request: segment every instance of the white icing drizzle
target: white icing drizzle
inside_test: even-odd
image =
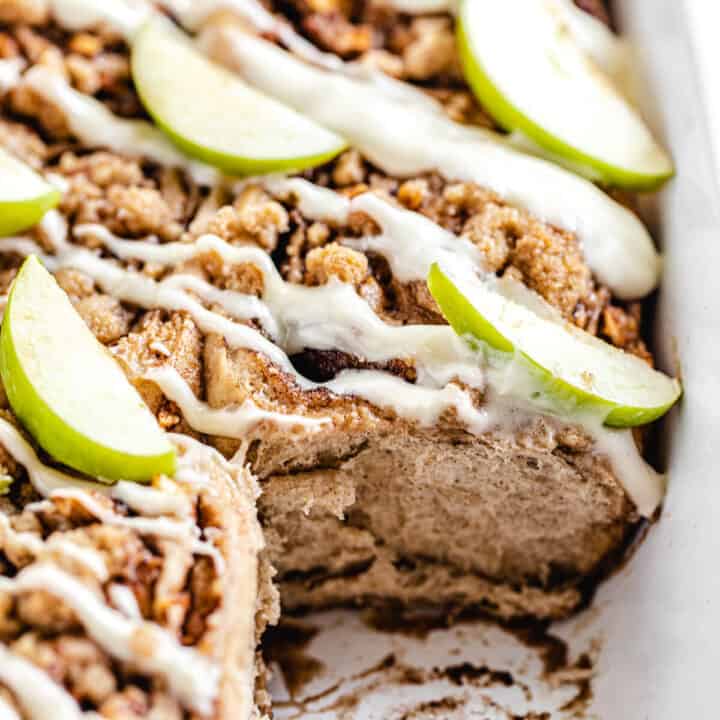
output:
[[[176,149],[160,130],[146,121],[118,118],[99,101],[72,88],[62,76],[41,65],[35,65],[22,76],[21,83],[55,106],[61,111],[74,135],[89,146],[106,147],[116,152],[132,156],[144,156],[161,164],[183,168],[201,185],[214,185],[220,177],[217,170],[197,161],[191,160]]]
[[[166,345],[159,341],[152,341],[149,346],[151,350],[157,352],[165,357],[169,358],[172,354]]]
[[[187,499],[176,493],[164,492],[130,483],[121,483],[111,486],[75,479],[41,463],[33,449],[10,423],[0,418],[0,442],[11,455],[26,468],[31,483],[39,493],[50,499],[63,498],[77,501],[100,522],[107,525],[123,527],[140,534],[172,539],[186,543],[192,553],[211,556],[219,575],[224,571],[224,559],[212,543],[199,539],[200,531],[190,514],[192,509]],[[89,566],[102,580],[107,571],[98,564],[103,558],[90,556],[92,552],[78,546],[71,548],[69,541],[59,540],[75,560]],[[117,513],[91,494],[90,489],[126,503],[131,508],[147,516],[127,517]],[[53,550],[52,540],[43,549],[38,545],[31,546],[33,554],[39,556]],[[158,514],[164,510],[177,514],[182,506],[186,511],[178,520]],[[20,539],[26,543],[34,543],[36,538],[24,536]],[[182,476],[183,455],[179,461]]]
[[[158,245],[140,241],[126,241],[116,238],[100,226],[86,226],[80,232],[91,234],[124,260],[135,259],[171,266],[210,251],[217,252],[228,264],[253,263],[264,273],[265,287],[262,299],[278,329],[277,342],[289,353],[298,352],[308,347],[319,349],[337,349],[379,362],[405,357],[413,358],[428,377],[438,376],[445,365],[467,365],[476,386],[482,383],[477,356],[446,326],[391,326],[381,321],[351,286],[335,281],[319,287],[308,287],[284,282],[267,253],[254,246],[233,247],[216,236],[204,235],[194,243],[170,243]],[[368,194],[355,197],[346,210],[362,210],[378,221],[386,232],[373,241],[391,256],[412,260],[412,272],[407,274],[414,279],[424,279],[432,261],[449,257],[452,244],[456,245],[461,259],[475,266],[482,258],[470,243],[457,239],[432,222],[413,212],[394,207],[376,196]],[[69,246],[67,263],[86,272],[103,286],[112,287],[114,296],[139,304],[145,304],[139,295],[126,291],[135,282],[150,287],[155,281],[110,265],[119,280],[107,284],[98,265],[108,265],[92,254]],[[332,208],[336,203],[336,193],[316,188],[306,181],[294,179],[287,184],[303,202],[314,195],[315,211],[320,217],[326,215],[318,204],[322,193]],[[303,387],[316,386],[297,374],[285,356],[278,355],[279,347],[271,345],[275,352],[273,359]],[[214,294],[213,301],[232,311],[225,303],[226,290]],[[173,275],[156,285],[161,288],[176,287]],[[282,194],[286,188],[276,179],[270,186]],[[195,315],[189,304],[186,308],[202,323],[205,313]],[[0,252],[8,241],[0,240]],[[226,334],[226,339],[233,344],[233,336]],[[266,353],[254,343],[251,348]],[[153,293],[149,290],[143,294],[149,298]],[[60,265],[66,265],[61,252]],[[124,286],[120,279],[127,276]]]
[[[143,515],[154,517],[168,515],[180,518],[187,517],[191,514],[192,508],[189,498],[180,489],[163,491],[133,482],[121,481],[113,486],[112,493],[113,498],[124,503],[135,510],[141,510]]]
[[[197,399],[193,392],[175,369],[169,366],[164,366],[152,370],[145,374],[145,379],[152,381],[162,390],[166,397],[177,404],[186,420],[194,430],[207,434],[241,439],[247,435],[248,431],[263,421],[269,422],[276,426],[289,429],[300,427],[314,429],[329,423],[327,418],[313,418],[264,410],[248,399],[236,408],[228,408],[216,409]]]
[[[72,498],[79,502],[89,512],[105,524],[125,527],[141,534],[190,541],[193,545],[194,551],[213,555],[212,549],[196,542],[199,531],[189,514],[178,519],[161,516],[152,517],[162,508],[178,511],[178,499],[172,494],[145,487],[136,486],[130,489],[130,483],[122,483],[111,486],[75,478],[43,464],[33,449],[10,423],[0,418],[0,443],[27,471],[31,484],[45,498]],[[100,501],[90,491],[126,502],[134,511],[147,514],[151,517],[128,517],[119,515]],[[184,456],[180,455],[178,463],[182,472]]]
[[[169,436],[177,447],[183,451],[182,460],[177,469],[175,479],[187,485],[207,485],[209,481],[206,471],[206,462],[208,451],[208,446],[186,435],[169,432]],[[223,456],[219,453],[213,452],[216,461],[231,474],[232,470]]]
[[[6,646],[0,644],[0,681],[12,691],[29,720],[48,720],[48,709],[52,708],[52,720],[84,720],[84,716],[79,706],[72,696],[61,686],[53,681],[48,674],[27,660],[9,650]],[[14,582],[0,577],[0,588],[5,589],[5,584]]]
[[[72,576],[52,566],[37,564],[24,569],[14,579],[0,578],[0,591],[16,593],[45,591],[61,599],[76,615],[89,635],[109,654],[119,660],[131,663],[144,672],[160,675],[166,679],[174,694],[185,704],[198,712],[209,714],[218,691],[219,669],[212,661],[195,650],[181,645],[170,633],[153,623],[135,621],[110,608],[87,587]],[[137,652],[138,645],[142,645],[142,652]]]
[[[221,304],[231,317],[242,320],[253,318],[259,320],[270,335],[276,335],[278,331],[272,315],[266,305],[254,296],[245,294],[230,290],[222,290],[192,275],[177,274],[170,277],[165,281],[166,287],[187,291],[200,298],[210,304]]]
[[[58,488],[50,495],[50,499],[73,499],[80,503],[86,511],[93,515],[98,521],[106,525],[122,527],[129,529],[143,535],[153,535],[158,537],[193,542],[200,532],[192,520],[177,520],[164,517],[128,517],[117,514],[84,489],[76,488]]]
[[[411,417],[420,424],[426,426],[433,426],[446,411],[454,410],[472,433],[479,435],[491,429],[496,420],[486,408],[479,409],[474,406],[468,394],[455,384],[449,384],[437,391],[417,385],[410,385],[401,379],[383,372],[364,370],[360,371],[349,370],[341,373],[325,386],[340,395],[357,395],[379,406],[388,405],[387,399],[392,398],[391,407],[402,416]]]
[[[17,85],[20,79],[22,71],[25,66],[25,61],[21,58],[11,58],[9,59],[0,60],[0,97]]]
[[[45,559],[52,560],[53,553],[59,554],[69,558],[75,562],[84,566],[100,582],[106,582],[109,576],[108,570],[104,559],[100,553],[91,547],[86,547],[62,537],[62,534],[53,536],[46,542],[47,556]],[[42,559],[43,555],[41,554],[38,559]]]
[[[109,587],[107,592],[112,605],[119,611],[128,618],[132,620],[142,620],[142,615],[135,596],[131,589],[127,586],[116,583],[112,583]]]
[[[261,182],[268,191],[277,197],[285,199],[294,198],[301,213],[309,218],[342,224],[346,223],[351,209],[351,202],[349,198],[334,191],[314,184],[302,178],[290,178],[280,175],[268,175],[261,178],[255,178],[254,181]]]
[[[394,176],[408,176],[438,169],[446,178],[476,182],[495,191],[509,203],[525,208],[540,218],[578,234],[588,263],[599,279],[623,299],[644,296],[656,286],[661,265],[650,236],[638,218],[589,182],[550,163],[514,150],[501,136],[482,129],[459,125],[447,117],[441,107],[417,89],[371,73],[366,79],[340,72],[330,72],[301,61],[274,45],[228,25],[211,29],[204,39],[208,51],[262,91],[291,106],[345,137],[375,164]]]
[[[54,491],[63,489],[72,488],[87,490],[91,489],[103,493],[109,493],[109,488],[99,483],[94,483],[77,479],[45,465],[41,462],[32,448],[13,425],[0,417],[0,443],[12,457],[25,467],[32,485],[39,494],[48,498]]]
[[[483,255],[476,246],[465,238],[456,236],[421,214],[401,209],[371,192],[365,192],[350,199],[329,189],[321,187],[301,178],[289,178],[278,176],[255,179],[276,197],[294,200],[303,215],[310,219],[346,223],[351,212],[362,212],[371,217],[381,228],[381,234],[343,241],[345,245],[364,251],[371,250],[384,255],[388,260],[395,276],[402,281],[425,280],[433,262],[463,262],[467,268],[483,269]]]
[[[144,0],[47,0],[47,8],[59,25],[67,29],[76,31],[104,25],[111,28],[126,37],[130,37],[143,23],[148,17],[153,7]]]
[[[10,703],[4,699],[0,695],[0,720],[21,720],[21,717]]]
[[[372,250],[381,254],[388,260],[395,276],[402,281],[425,280],[433,262],[458,262],[469,268],[480,270],[483,266],[483,255],[475,245],[465,238],[456,236],[419,213],[398,210],[372,193],[365,193],[354,198],[351,203],[352,210],[365,212],[379,224],[383,233],[367,237],[354,244],[363,250]]]
[[[68,228],[68,220],[58,211],[54,209],[45,213],[38,226],[42,232],[46,242],[49,243],[54,251],[60,250],[67,244]]]
[[[591,420],[584,423],[586,429],[590,429],[590,433],[596,444],[596,451],[608,458],[615,474],[622,483],[626,491],[635,504],[640,515],[650,518],[662,501],[666,491],[666,477],[654,471],[644,460],[637,449],[631,431],[611,429],[603,426],[596,420],[594,431]]]
[[[188,30],[198,30],[211,16],[220,11],[228,11],[263,32],[274,36],[295,53],[325,67],[340,68],[343,62],[335,55],[323,52],[296,32],[289,23],[273,15],[257,0],[161,0],[155,4],[166,7]],[[110,28],[130,41],[136,32],[155,10],[153,3],[143,0],[35,0],[42,2],[60,25],[70,30],[90,29],[103,25]]]
[[[125,258],[148,259],[169,266],[210,251],[216,252],[229,263],[254,263],[263,273],[266,282],[263,298],[279,330],[277,343],[291,354],[309,347],[317,349],[340,349],[379,363],[406,356],[414,359],[423,378],[432,378],[443,374],[443,367],[466,365],[465,375],[477,386],[483,384],[476,354],[447,326],[391,326],[381,321],[352,287],[336,281],[314,288],[287,283],[282,279],[267,253],[254,246],[233,247],[216,236],[204,235],[194,243],[171,243],[156,245],[140,241],[122,241],[97,228],[93,235]],[[189,312],[202,330],[223,334],[231,346],[249,348],[265,354],[285,371],[293,375],[301,387],[310,388],[317,386],[296,372],[284,351],[251,328],[233,322],[210,311],[178,289],[172,276],[158,282],[105,261],[85,249],[68,245],[56,256],[44,256],[44,261],[51,267],[74,267],[90,275],[105,291],[122,300],[148,308],[161,307]],[[381,221],[395,218],[395,229],[402,228],[402,220],[421,221],[426,231],[437,226],[409,211],[382,202]],[[433,258],[432,235],[427,235],[423,249],[431,263]],[[359,202],[364,209],[372,214],[377,209],[375,200]],[[11,246],[12,239],[0,240],[0,251]],[[224,292],[212,298],[224,307]],[[434,237],[445,240],[444,230]],[[40,252],[39,246],[30,251]]]

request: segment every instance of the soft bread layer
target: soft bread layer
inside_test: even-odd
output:
[[[512,433],[495,431],[472,436],[451,413],[429,428],[408,422],[358,399],[301,391],[259,355],[227,349],[222,341],[210,338],[205,347],[206,385],[210,405],[221,407],[260,395],[273,408],[322,414],[333,422],[293,435],[267,427],[259,428],[244,446],[245,456],[261,481],[260,515],[270,546],[270,558],[278,570],[285,607],[386,599],[411,604],[420,601],[435,605],[486,606],[503,618],[518,616],[559,617],[571,611],[581,599],[576,587],[601,566],[605,557],[621,549],[639,516],[607,460],[579,429],[539,417],[529,418]],[[227,455],[237,451],[237,441],[215,440]],[[499,596],[521,586],[537,591],[513,591],[512,602]],[[542,600],[560,591],[562,603]],[[425,588],[417,592],[422,575],[430,578]],[[282,583],[302,577],[306,582]],[[406,569],[423,566],[414,574]]]
[[[529,615],[548,619],[567,615],[581,601],[580,580],[597,569],[607,555],[622,545],[635,516],[623,491],[605,465],[590,452],[562,446],[561,433],[539,426],[522,437],[485,436],[478,440],[456,430],[417,431],[398,426],[367,435],[355,457],[339,461],[339,467],[289,475],[272,475],[265,483],[260,506],[271,555],[279,573],[284,607],[384,601],[445,607],[479,607],[504,619]]]

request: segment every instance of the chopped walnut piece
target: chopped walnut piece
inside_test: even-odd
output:
[[[21,25],[15,29],[14,36],[23,52],[32,63],[43,66],[66,79],[68,75],[65,67],[63,51],[43,34],[27,25]]]
[[[343,186],[352,185],[364,182],[366,178],[366,171],[362,157],[357,150],[352,149],[343,153],[336,161],[332,176],[334,183],[339,186]]]
[[[331,243],[323,247],[311,250],[306,257],[307,281],[311,284],[326,284],[332,276],[343,282],[358,286],[368,276],[368,261],[365,255],[352,249],[333,243]]]
[[[348,226],[353,233],[359,236],[367,236],[380,234],[381,229],[377,222],[365,212],[359,211],[352,211],[348,219]]]
[[[65,680],[74,696],[81,702],[88,702],[98,705],[102,704],[117,688],[117,681],[111,665],[104,653],[89,639],[64,636],[53,643],[58,659],[65,671]]]
[[[414,179],[403,182],[398,189],[397,198],[406,208],[413,210],[418,210],[423,204],[428,194],[429,189],[427,179]]]
[[[77,54],[70,54],[65,60],[65,65],[69,75],[72,84],[81,92],[85,94],[92,95],[98,92],[102,87],[102,78],[93,63],[84,56]]]
[[[57,47],[52,44],[46,37],[27,25],[20,25],[15,32],[15,37],[23,52],[32,63],[39,63],[46,50],[54,47],[57,51]]]
[[[88,58],[94,58],[103,48],[103,44],[98,36],[85,32],[79,32],[70,39],[69,45],[69,49],[73,52]]]
[[[497,129],[497,125],[489,114],[481,107],[473,94],[466,90],[457,90],[453,88],[430,88],[426,91],[436,100],[440,102],[448,116],[455,122],[484,127],[490,129]]]
[[[308,35],[323,48],[331,51],[344,58],[355,56],[367,51],[372,47],[373,37],[372,28],[368,25],[355,25],[351,23],[339,12],[332,12],[328,13],[314,13],[307,16],[303,19],[303,26]]]
[[[196,191],[192,198],[185,187],[181,171],[176,168],[163,168],[160,175],[159,188],[161,194],[166,204],[170,209],[174,218],[183,218],[189,211],[193,209],[197,201],[197,189],[194,185],[192,190]]]
[[[0,118],[0,145],[10,152],[36,169],[40,169],[47,154],[47,148],[44,142],[33,130],[22,124]]]
[[[451,20],[445,17],[435,18],[421,18],[413,19],[411,27],[412,39],[403,52],[403,57],[406,75],[411,79],[418,80],[425,80],[443,74],[460,77],[460,72],[456,41]]]
[[[43,639],[34,632],[27,632],[12,643],[11,647],[14,653],[32,662],[46,671],[56,680],[60,680],[64,672],[64,669],[59,661],[57,654],[49,642]],[[48,598],[53,597],[48,595]]]
[[[325,223],[319,222],[313,222],[307,229],[306,238],[307,236],[307,244],[309,248],[317,248],[326,244],[331,234],[330,229]]]
[[[640,335],[641,307],[639,303],[634,303],[626,310],[616,306],[609,305],[603,308],[600,325],[600,333],[609,339],[611,343],[636,355],[652,366],[653,359]]]

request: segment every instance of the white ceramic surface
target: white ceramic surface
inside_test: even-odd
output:
[[[567,703],[583,693],[582,670],[544,678],[538,654],[498,628],[480,623],[462,624],[448,631],[435,631],[423,639],[371,631],[354,613],[328,612],[303,620],[320,630],[304,649],[305,656],[321,658],[325,668],[300,689],[291,703],[280,673],[274,681],[278,718],[384,720],[434,718],[479,720],[522,716],[531,711],[549,713],[552,720],[575,717],[611,720],[710,720],[720,717],[716,696],[720,663],[720,463],[720,310],[720,205],[705,102],[717,108],[713,128],[720,139],[720,22],[710,31],[705,27],[718,13],[713,0],[618,0],[616,9],[623,31],[633,40],[645,78],[645,106],[673,153],[678,174],[659,198],[658,237],[666,258],[665,276],[657,313],[656,348],[664,366],[673,370],[679,363],[686,388],[682,404],[666,424],[666,446],[670,483],[663,516],[627,567],[602,586],[590,611],[551,629],[571,645],[570,661],[585,652],[593,659],[591,703]],[[515,683],[507,686],[497,674],[477,672],[480,667],[511,671]],[[465,662],[475,669],[474,679],[461,671]],[[718,78],[712,78],[714,52],[717,56]],[[412,668],[424,682],[410,682]],[[700,76],[696,69],[695,52],[703,69]]]

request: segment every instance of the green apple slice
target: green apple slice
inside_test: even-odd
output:
[[[277,101],[255,90],[239,78],[202,55],[180,31],[164,18],[156,16],[144,26],[134,40],[132,50],[132,75],[142,102],[158,124],[185,153],[233,174],[253,174],[304,169],[326,162],[346,148],[346,142],[339,136]]]
[[[563,19],[564,15],[554,0],[461,0],[457,26],[460,53],[466,77],[481,103],[506,130],[522,132],[542,148],[567,160],[590,177],[615,186],[639,190],[656,188],[674,173],[671,160],[655,140],[640,116],[602,72],[580,48]]]
[[[59,462],[106,482],[120,480],[146,481],[159,474],[172,475],[175,470],[175,449],[119,366],[89,330],[53,277],[46,271],[36,257],[30,256],[23,264],[11,288],[0,332],[0,373],[11,408],[38,443]]]
[[[37,223],[47,211],[57,205],[61,197],[60,192],[29,167],[0,147],[0,236],[7,236],[21,231]]]
[[[601,415],[607,426],[628,427],[646,424],[662,416],[678,399],[681,393],[681,383],[649,367],[645,362],[565,322],[559,314],[532,292],[515,283],[503,285],[502,281],[478,279],[475,275],[451,273],[434,263],[428,277],[429,289],[452,328],[472,343],[482,343],[508,360],[511,354],[522,364],[521,390],[532,400],[548,406],[565,415],[583,411]]]

